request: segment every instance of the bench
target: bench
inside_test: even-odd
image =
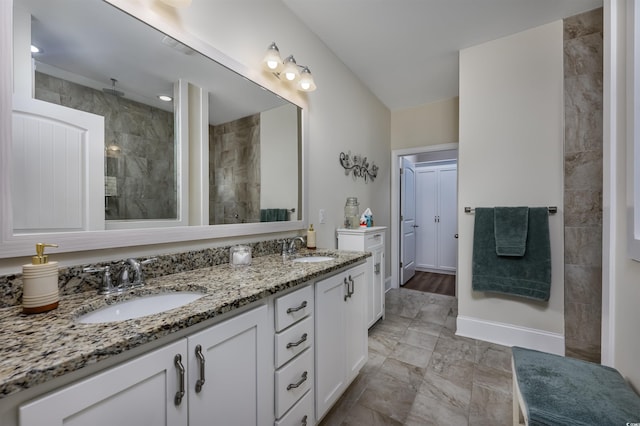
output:
[[[626,382],[617,370],[603,365],[518,347],[512,347],[513,393],[513,423],[531,425],[596,425],[600,426],[613,425],[623,426],[631,424],[640,424],[640,398]]]

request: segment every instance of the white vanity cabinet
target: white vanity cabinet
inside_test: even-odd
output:
[[[368,358],[366,313],[367,287],[367,264],[354,267],[336,275],[316,282],[315,291],[316,311],[315,309],[316,323],[315,343],[316,349],[316,419],[321,419],[354,379]]]
[[[314,358],[314,287],[310,285],[275,299],[275,377],[274,381],[275,389],[275,414],[277,426],[313,424],[314,416],[313,404]]]
[[[365,228],[365,227],[354,229],[344,229],[342,228],[337,230],[338,240],[338,249],[342,250],[363,251],[367,251],[372,253],[371,257],[367,259],[367,327],[371,327],[377,320],[384,317],[385,309],[384,305],[385,283],[385,235],[386,227],[379,226]]]
[[[19,426],[72,426],[183,425],[264,425],[272,423],[273,418],[269,392],[271,368],[270,360],[261,353],[269,348],[272,328],[268,327],[267,305],[262,305],[175,342],[20,406],[19,411]],[[181,389],[185,393],[180,397]]]
[[[272,405],[269,401],[272,369],[270,359],[263,354],[270,346],[273,329],[268,325],[267,306],[262,305],[188,337],[188,391],[189,425],[193,426],[206,425],[266,425],[272,422]]]
[[[177,361],[186,368],[187,352],[187,341],[183,339],[124,363],[23,405],[19,409],[19,426],[80,426],[89,425],[93,426],[160,425],[172,426],[187,425],[188,411],[186,395],[178,405],[175,399],[182,386]]]

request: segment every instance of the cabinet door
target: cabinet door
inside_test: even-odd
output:
[[[19,412],[21,426],[87,426],[110,426],[114,425],[127,426],[187,425],[187,396],[176,406],[175,396],[180,387],[180,375],[175,363],[175,355],[180,355],[183,364],[186,369],[187,343],[184,339],[164,347],[52,393],[46,396],[21,406]]]
[[[263,305],[195,334],[188,338],[189,364],[189,422],[190,426],[209,425],[258,425],[273,424],[273,402],[269,403],[269,388],[273,384],[268,379],[273,376],[270,359],[265,353],[273,352],[273,337],[269,338],[268,328],[267,307]],[[205,380],[201,387],[197,387],[198,381],[202,379],[202,373]]]
[[[343,325],[346,330],[346,337],[347,385],[355,377],[367,361],[368,355],[367,329],[366,314],[367,291],[366,270],[364,266],[359,266],[348,271],[347,276],[347,280],[351,288],[346,304],[345,324]]]
[[[315,334],[316,344],[316,412],[317,418],[321,418],[338,398],[346,386],[346,376],[345,341],[346,337],[345,318],[345,302],[344,298],[347,293],[347,275],[340,274],[317,282],[315,290],[316,316],[316,330]]]
[[[385,271],[384,264],[385,260],[384,255],[384,245],[374,250],[372,254],[373,262],[373,275],[371,287],[369,287],[370,297],[369,295],[370,303],[368,308],[372,311],[368,316],[368,327],[370,327],[380,318],[384,316],[384,277]]]

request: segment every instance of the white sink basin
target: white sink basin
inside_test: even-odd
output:
[[[334,257],[326,256],[307,256],[303,257],[295,258],[291,262],[298,263],[315,263],[329,261],[336,259]]]
[[[141,296],[136,298],[127,300],[103,307],[80,316],[77,321],[81,323],[87,323],[92,324],[119,321],[141,317],[158,313],[177,308],[192,302],[204,296],[204,293],[192,292],[172,292],[158,294]]]

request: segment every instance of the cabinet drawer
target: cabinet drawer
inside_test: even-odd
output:
[[[311,286],[307,286],[301,289],[280,297],[275,300],[275,324],[276,332],[283,330],[296,322],[312,313],[314,304],[313,295],[313,290]]]
[[[314,325],[312,315],[303,320],[282,332],[275,335],[275,356],[276,368],[281,366],[313,344],[313,333]]]
[[[310,388],[314,373],[313,368],[313,349],[307,349],[288,364],[283,367],[275,373],[275,394],[276,416],[279,419]]]
[[[365,239],[365,251],[370,251],[372,247],[383,244],[383,235],[380,231],[380,233],[373,234],[371,235],[367,235]]]
[[[313,395],[312,391],[308,391],[283,418],[275,422],[276,426],[309,426],[314,424],[313,399]]]

